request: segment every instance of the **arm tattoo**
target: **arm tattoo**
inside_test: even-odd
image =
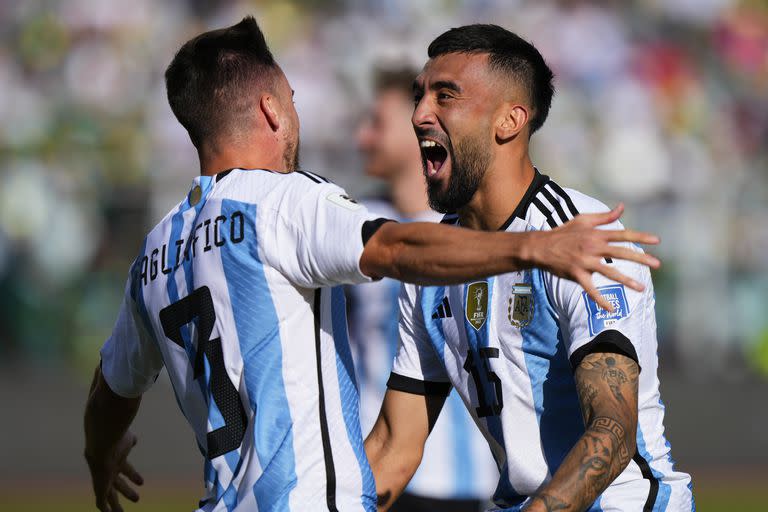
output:
[[[534,497],[532,501],[540,501],[544,505],[547,512],[552,512],[566,510],[572,505],[556,497],[549,494],[541,494]]]

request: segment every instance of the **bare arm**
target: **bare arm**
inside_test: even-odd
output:
[[[361,269],[366,275],[374,277],[391,277],[402,281],[425,285],[442,284],[455,284],[489,276],[536,267],[579,283],[604,310],[613,311],[612,306],[597,290],[592,281],[592,273],[596,272],[638,291],[642,291],[643,285],[602,262],[604,258],[631,260],[655,268],[659,266],[659,261],[652,256],[609,244],[613,242],[659,243],[655,236],[630,230],[597,230],[597,226],[611,223],[618,219],[624,210],[621,205],[608,213],[580,215],[564,225],[550,231],[521,233],[485,232],[429,223],[384,224],[371,238],[365,246],[360,262]]]
[[[424,445],[444,403],[446,396],[434,395],[425,396],[407,393],[390,389],[386,393],[379,416],[372,430],[365,441],[365,449],[375,478],[378,498],[378,511],[386,511],[400,495],[420,464],[423,452]]]
[[[587,430],[569,453],[549,483],[544,486],[525,509],[526,512],[585,511],[621,472],[625,469],[636,450],[636,434],[638,409],[638,365],[631,359],[622,355],[610,353],[597,353],[586,356],[575,372],[576,385]]]
[[[118,492],[131,501],[137,502],[140,496],[121,475],[123,475],[136,485],[142,485],[143,479],[126,459],[130,451],[136,443],[136,438],[128,429],[138,410],[142,398],[124,398],[114,393],[109,387],[101,374],[101,370],[97,366],[86,405],[84,422],[85,430],[85,456],[91,475],[98,509],[103,512],[123,512],[118,499]]]

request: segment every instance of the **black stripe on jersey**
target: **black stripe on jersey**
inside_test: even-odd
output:
[[[297,172],[311,179],[317,183],[325,182],[326,183],[330,183],[330,180],[320,175],[304,170],[298,170]]]
[[[549,226],[554,229],[554,228],[558,227],[558,223],[554,219],[550,210],[546,208],[542,202],[535,196],[532,200],[532,204],[535,205],[546,218],[546,220]]]
[[[659,480],[654,476],[647,460],[636,451],[632,460],[639,466],[642,476],[649,481],[649,493],[643,508],[643,512],[652,512],[654,508],[659,488]]]
[[[336,478],[325,405],[322,366],[321,335],[320,337],[322,309],[321,308],[321,289],[316,289],[314,299],[314,318],[315,342],[317,365],[319,413],[320,426],[326,473],[326,499],[329,512],[338,512],[336,505]]]
[[[412,394],[422,395],[424,396],[428,395],[447,396],[450,392],[452,385],[448,382],[425,381],[408,377],[392,372],[387,383],[388,388]]]
[[[441,220],[440,223],[443,224],[456,224],[458,221],[458,214],[452,213],[448,213],[450,214],[446,214]]]
[[[550,186],[560,197],[564,199],[572,216],[576,217],[579,213],[573,202],[566,192],[556,183],[554,181],[550,181]]]
[[[537,168],[535,170],[535,174],[531,183],[512,214],[502,225],[499,229],[499,231],[506,231],[516,217],[525,220],[527,211],[533,199],[540,189],[549,181],[549,177],[540,173]]]
[[[575,351],[573,353],[569,359],[572,369],[575,370],[586,356],[595,353],[613,353],[623,355],[633,360],[640,369],[637,352],[635,348],[627,337],[619,331],[611,329],[600,332],[595,338]]]
[[[568,218],[565,213],[560,203],[545,186],[541,189],[541,193],[554,208],[560,219],[562,224],[568,222]]]
[[[218,182],[224,178],[234,170],[234,168],[232,168],[223,171],[216,174],[215,182]]]
[[[316,183],[322,183],[322,182],[319,178],[314,176],[306,171],[298,170],[297,173],[304,176],[308,178],[312,181]]]

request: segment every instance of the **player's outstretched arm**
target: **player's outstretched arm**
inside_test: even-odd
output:
[[[401,494],[421,462],[424,445],[444,403],[446,397],[442,395],[420,395],[389,389],[386,393],[379,416],[365,442],[365,449],[375,478],[379,512],[386,511]]]
[[[629,260],[654,268],[661,264],[654,256],[611,244],[617,242],[631,242],[643,244],[657,244],[659,240],[655,235],[629,230],[602,230],[597,227],[615,222],[623,212],[623,204],[606,213],[580,215],[564,225],[551,231],[516,233],[478,231],[428,223],[385,223],[366,243],[360,262],[360,269],[367,275],[373,277],[391,277],[402,281],[425,285],[455,284],[494,275],[538,267],[560,277],[575,281],[604,309],[612,312],[612,306],[597,290],[592,281],[592,273],[597,272],[640,292],[644,286],[603,262],[605,258]]]
[[[571,450],[548,484],[540,489],[524,512],[547,512],[551,511],[576,512],[587,510],[597,498],[626,467],[636,451],[636,434],[638,411],[638,385],[639,369],[637,363],[625,356],[612,353],[594,353],[585,357],[575,371],[577,389],[586,426],[585,433]]]
[[[125,478],[136,485],[142,485],[143,479],[127,460],[127,456],[136,443],[136,438],[128,429],[138,410],[142,398],[125,398],[116,394],[111,390],[101,374],[101,370],[97,366],[86,405],[84,422],[85,430],[85,456],[91,474],[97,508],[103,512],[123,512],[118,497],[118,492],[131,501],[137,502],[139,498],[138,494]]]

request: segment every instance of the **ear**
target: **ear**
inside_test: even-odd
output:
[[[273,131],[277,131],[280,127],[280,119],[276,108],[277,104],[276,100],[271,94],[263,94],[260,99],[260,108],[264,115],[270,127]]]
[[[519,134],[528,123],[530,116],[528,107],[522,105],[509,103],[505,105],[496,125],[496,138],[500,141],[506,141],[510,140]]]

